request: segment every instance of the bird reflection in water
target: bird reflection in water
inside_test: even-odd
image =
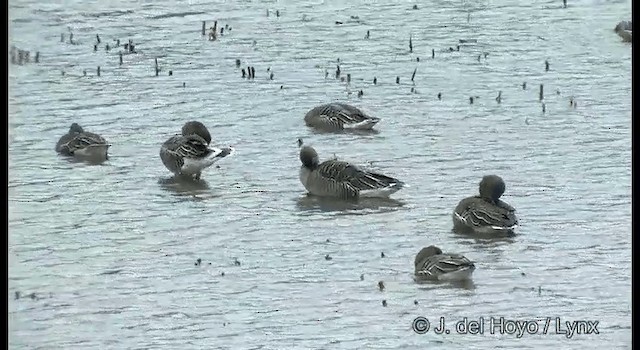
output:
[[[475,290],[476,287],[474,282],[472,279],[449,281],[438,281],[418,279],[414,277],[414,281],[418,284],[425,287],[421,287],[418,289],[425,290],[429,290],[435,288],[454,288],[468,290]],[[427,285],[431,286],[431,288],[428,288]]]
[[[363,130],[359,129],[346,129],[338,131],[328,131],[324,130],[312,129],[311,132],[312,133],[316,135],[335,134],[343,134],[356,135],[363,136],[376,135],[380,134],[380,131],[376,129],[367,129]]]
[[[109,156],[93,156],[91,155],[87,156],[77,155],[73,157],[64,156],[60,158],[67,160],[65,161],[67,161],[72,164],[77,164],[79,163],[89,165],[102,165],[108,161],[109,160]]]
[[[503,234],[481,233],[470,233],[465,231],[457,230],[454,227],[451,231],[460,239],[465,240],[472,239],[475,243],[480,244],[487,245],[499,245],[502,243],[512,243],[515,241],[514,237],[517,236],[513,233]]]
[[[159,179],[158,182],[162,188],[179,196],[191,197],[199,199],[203,199],[203,194],[208,194],[209,199],[211,197],[216,197],[211,194],[209,185],[204,179],[197,180],[185,176],[177,175],[172,177]]]
[[[328,197],[321,197],[312,195],[307,193],[297,199],[297,207],[302,210],[309,211],[321,211],[325,212],[340,211],[365,210],[381,210],[388,209],[392,210],[404,206],[405,202],[390,198],[361,198],[358,200],[347,200]]]

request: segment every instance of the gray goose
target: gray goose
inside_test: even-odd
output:
[[[632,42],[632,22],[630,21],[620,21],[616,26],[614,30],[623,40],[625,42]]]
[[[302,163],[299,174],[300,180],[303,185],[310,194],[323,197],[334,197],[344,199],[357,199],[361,197],[369,197],[386,198],[404,187],[404,183],[397,179],[384,175],[367,171],[347,162],[331,159],[320,163],[318,155],[313,147],[304,145],[302,139],[297,139],[300,147],[300,159]]]
[[[160,150],[160,157],[166,168],[176,175],[182,175],[199,180],[203,170],[209,167],[219,160],[232,154],[236,151],[231,147],[210,147],[211,136],[208,130],[202,123],[195,121],[186,122],[182,129],[182,134],[173,136],[163,143]]]
[[[73,156],[79,158],[89,158],[99,160],[104,160],[108,159],[108,149],[111,145],[101,136],[97,134],[85,131],[79,124],[73,123],[70,127],[69,131],[59,139],[55,147],[57,153],[67,156]]]
[[[366,130],[372,129],[381,119],[372,117],[355,107],[344,103],[335,102],[318,106],[313,108],[305,115],[304,119],[307,126],[326,131],[340,131],[345,129]]]
[[[479,185],[479,195],[466,198],[460,201],[454,211],[453,216],[454,230],[466,233],[509,235],[513,234],[518,224],[518,220],[515,213],[515,209],[500,199],[506,188],[505,183],[502,178],[496,175],[488,175],[483,177]]]
[[[463,280],[470,279],[475,269],[475,264],[467,258],[459,254],[449,254],[445,253],[439,248],[435,246],[430,246],[421,249],[415,258],[414,263],[415,278],[419,280],[427,280],[450,281]]]

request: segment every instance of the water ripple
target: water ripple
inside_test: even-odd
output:
[[[557,3],[434,1],[429,6],[388,2],[276,2],[128,2],[70,1],[60,4],[26,0],[10,3],[10,41],[21,49],[40,52],[41,63],[9,66],[9,345],[15,349],[82,348],[252,348],[394,349],[419,348],[581,348],[597,345],[631,347],[631,257],[631,49],[613,33],[614,24],[630,16],[628,1],[579,1],[564,9]],[[322,159],[337,157],[399,178],[411,185],[386,201],[341,202],[308,196],[298,179],[299,164],[296,141],[300,137],[316,147]],[[598,319],[601,327],[599,337],[476,335],[412,335],[411,322],[417,315],[454,322],[466,317]],[[475,194],[482,174],[497,172],[508,182],[504,200],[516,207],[521,223],[517,237],[500,240],[480,239],[451,233],[451,212],[461,198]],[[171,178],[157,155],[162,142],[179,131],[184,121],[198,119],[210,126],[214,143],[234,145],[239,153],[205,172],[200,183],[182,183]],[[420,247],[432,244],[470,256],[478,265],[472,284],[416,284],[411,277],[413,259]],[[316,104],[344,100],[382,118],[377,132],[329,134],[307,129],[302,118]],[[52,147],[73,121],[105,136],[112,144],[110,160],[98,167],[57,157]],[[213,43],[200,33],[202,19],[226,30]],[[115,40],[135,42],[137,53],[124,53],[121,66]],[[349,84],[335,79],[336,64],[352,78]],[[241,68],[256,67],[255,80],[241,79]],[[544,114],[537,93],[544,84]],[[103,40],[94,53],[96,34]],[[155,57],[161,70],[155,77]]]

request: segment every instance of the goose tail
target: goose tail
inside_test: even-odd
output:
[[[345,124],[344,127],[346,129],[365,130],[369,130],[373,128],[380,120],[379,118],[375,118],[371,117],[360,122],[352,124]]]
[[[91,144],[84,147],[75,151],[74,154],[78,156],[85,157],[93,158],[98,157],[106,157],[109,148],[111,144],[104,143],[102,144]]]
[[[384,175],[376,174],[369,174],[369,176],[374,178],[377,181],[384,184],[384,186],[368,190],[364,190],[360,192],[360,197],[366,197],[387,198],[391,195],[406,187],[405,183],[397,179],[389,177]]]
[[[472,275],[475,270],[475,264],[470,264],[468,265],[462,266],[458,269],[454,271],[442,274],[437,278],[441,281],[455,281],[466,280],[471,279]]]
[[[205,157],[199,158],[184,158],[184,164],[182,168],[182,172],[192,174],[198,173],[209,167],[218,161],[231,155],[235,154],[235,149],[231,147],[223,147],[219,148],[209,148],[209,153]]]

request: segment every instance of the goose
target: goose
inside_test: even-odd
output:
[[[381,119],[372,117],[363,112],[359,109],[353,106],[343,103],[334,102],[318,106],[313,108],[305,115],[304,119],[307,126],[326,131],[340,131],[345,129],[366,130],[372,129]]]
[[[397,179],[384,175],[363,170],[354,165],[344,161],[339,161],[335,157],[320,163],[318,155],[314,148],[303,144],[303,140],[297,139],[300,150],[299,156],[302,163],[299,175],[302,184],[310,194],[322,197],[335,197],[343,199],[357,199],[361,197],[387,198],[391,195],[404,187],[404,183]]]
[[[466,198],[460,201],[454,211],[453,216],[454,230],[462,232],[481,234],[500,234],[509,235],[513,234],[518,224],[518,220],[515,214],[515,209],[503,201],[499,199],[505,191],[506,187],[505,183],[502,178],[496,175],[487,175],[482,178],[479,185],[479,195]]]
[[[199,180],[203,170],[209,167],[219,160],[233,154],[236,151],[231,147],[210,147],[211,139],[210,133],[202,123],[196,121],[192,121],[184,124],[181,135],[176,135],[171,137],[162,144],[160,151],[160,157],[166,168],[176,175],[184,175]]]
[[[67,134],[63,135],[58,141],[55,147],[56,152],[62,155],[69,156],[73,156],[79,158],[89,158],[98,160],[104,160],[108,159],[108,149],[111,145],[101,136],[97,134],[85,131],[78,123],[72,123]]]
[[[623,40],[625,42],[632,42],[632,22],[630,21],[620,21],[616,26],[614,30]]]
[[[429,246],[421,249],[414,259],[415,276],[417,280],[455,281],[470,279],[475,269],[475,264],[467,258],[458,254],[449,254],[445,253],[439,248],[435,246]]]

